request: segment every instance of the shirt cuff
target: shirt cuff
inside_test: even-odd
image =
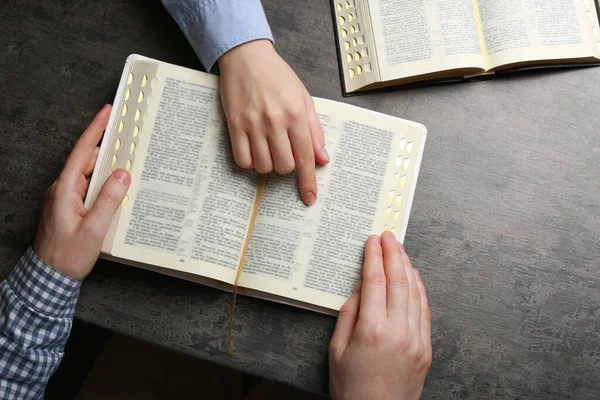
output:
[[[218,59],[227,51],[241,44],[258,39],[274,40],[261,4],[259,0],[197,0],[193,1],[171,0],[163,0],[163,3],[180,27],[207,71],[211,70]]]
[[[29,306],[41,313],[59,317],[73,317],[81,285],[81,281],[73,279],[52,268],[44,261],[29,247],[7,279],[7,283],[11,286],[16,295]]]

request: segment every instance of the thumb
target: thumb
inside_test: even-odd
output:
[[[315,157],[315,160],[320,164],[326,164],[330,162],[330,157],[326,149],[324,135],[320,122],[317,115],[312,97],[305,90],[305,106],[307,111],[309,128],[312,140]]]
[[[84,221],[90,231],[98,233],[102,240],[107,232],[114,214],[124,198],[131,183],[131,176],[126,170],[122,169],[116,170],[108,177],[90,211]]]

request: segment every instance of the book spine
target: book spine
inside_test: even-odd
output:
[[[374,74],[375,70],[374,59],[374,51],[369,44],[371,41],[368,36],[370,34],[367,29],[368,23],[365,19],[368,6],[364,0],[332,0],[332,6],[334,11],[336,32],[340,58],[340,68],[344,81],[345,91],[352,91],[376,80]]]

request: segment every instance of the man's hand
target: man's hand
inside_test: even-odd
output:
[[[312,204],[316,200],[317,190],[315,171],[315,160],[321,164],[329,163],[329,156],[325,148],[324,135],[317,116],[312,99],[299,79],[283,59],[277,53],[269,40],[258,40],[243,44],[228,51],[219,60],[221,75],[221,93],[224,109],[228,120],[235,162],[242,168],[254,168],[261,173],[267,173],[274,170],[284,175],[298,169],[301,196],[305,203]]]
[[[330,370],[330,389],[332,397],[338,400],[358,399],[397,400],[418,399],[421,394],[425,378],[431,363],[430,314],[424,287],[417,270],[413,269],[410,261],[402,246],[389,231],[380,236],[371,236],[367,241],[362,282],[341,309],[329,350]]]
[[[108,122],[111,106],[105,105],[97,115],[75,145],[59,177],[48,189],[33,249],[44,261],[57,270],[74,279],[80,280],[86,277],[93,267],[100,253],[102,244],[114,213],[121,203],[129,187],[131,180],[129,173],[122,169],[114,171],[108,178],[91,210],[86,209],[83,202],[89,185],[89,179],[93,171],[99,149],[97,145]]]

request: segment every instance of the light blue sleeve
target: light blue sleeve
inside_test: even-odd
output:
[[[162,0],[165,7],[179,25],[207,71],[211,70],[220,56],[232,48],[250,41],[260,39],[266,39],[274,41],[260,0]]]

